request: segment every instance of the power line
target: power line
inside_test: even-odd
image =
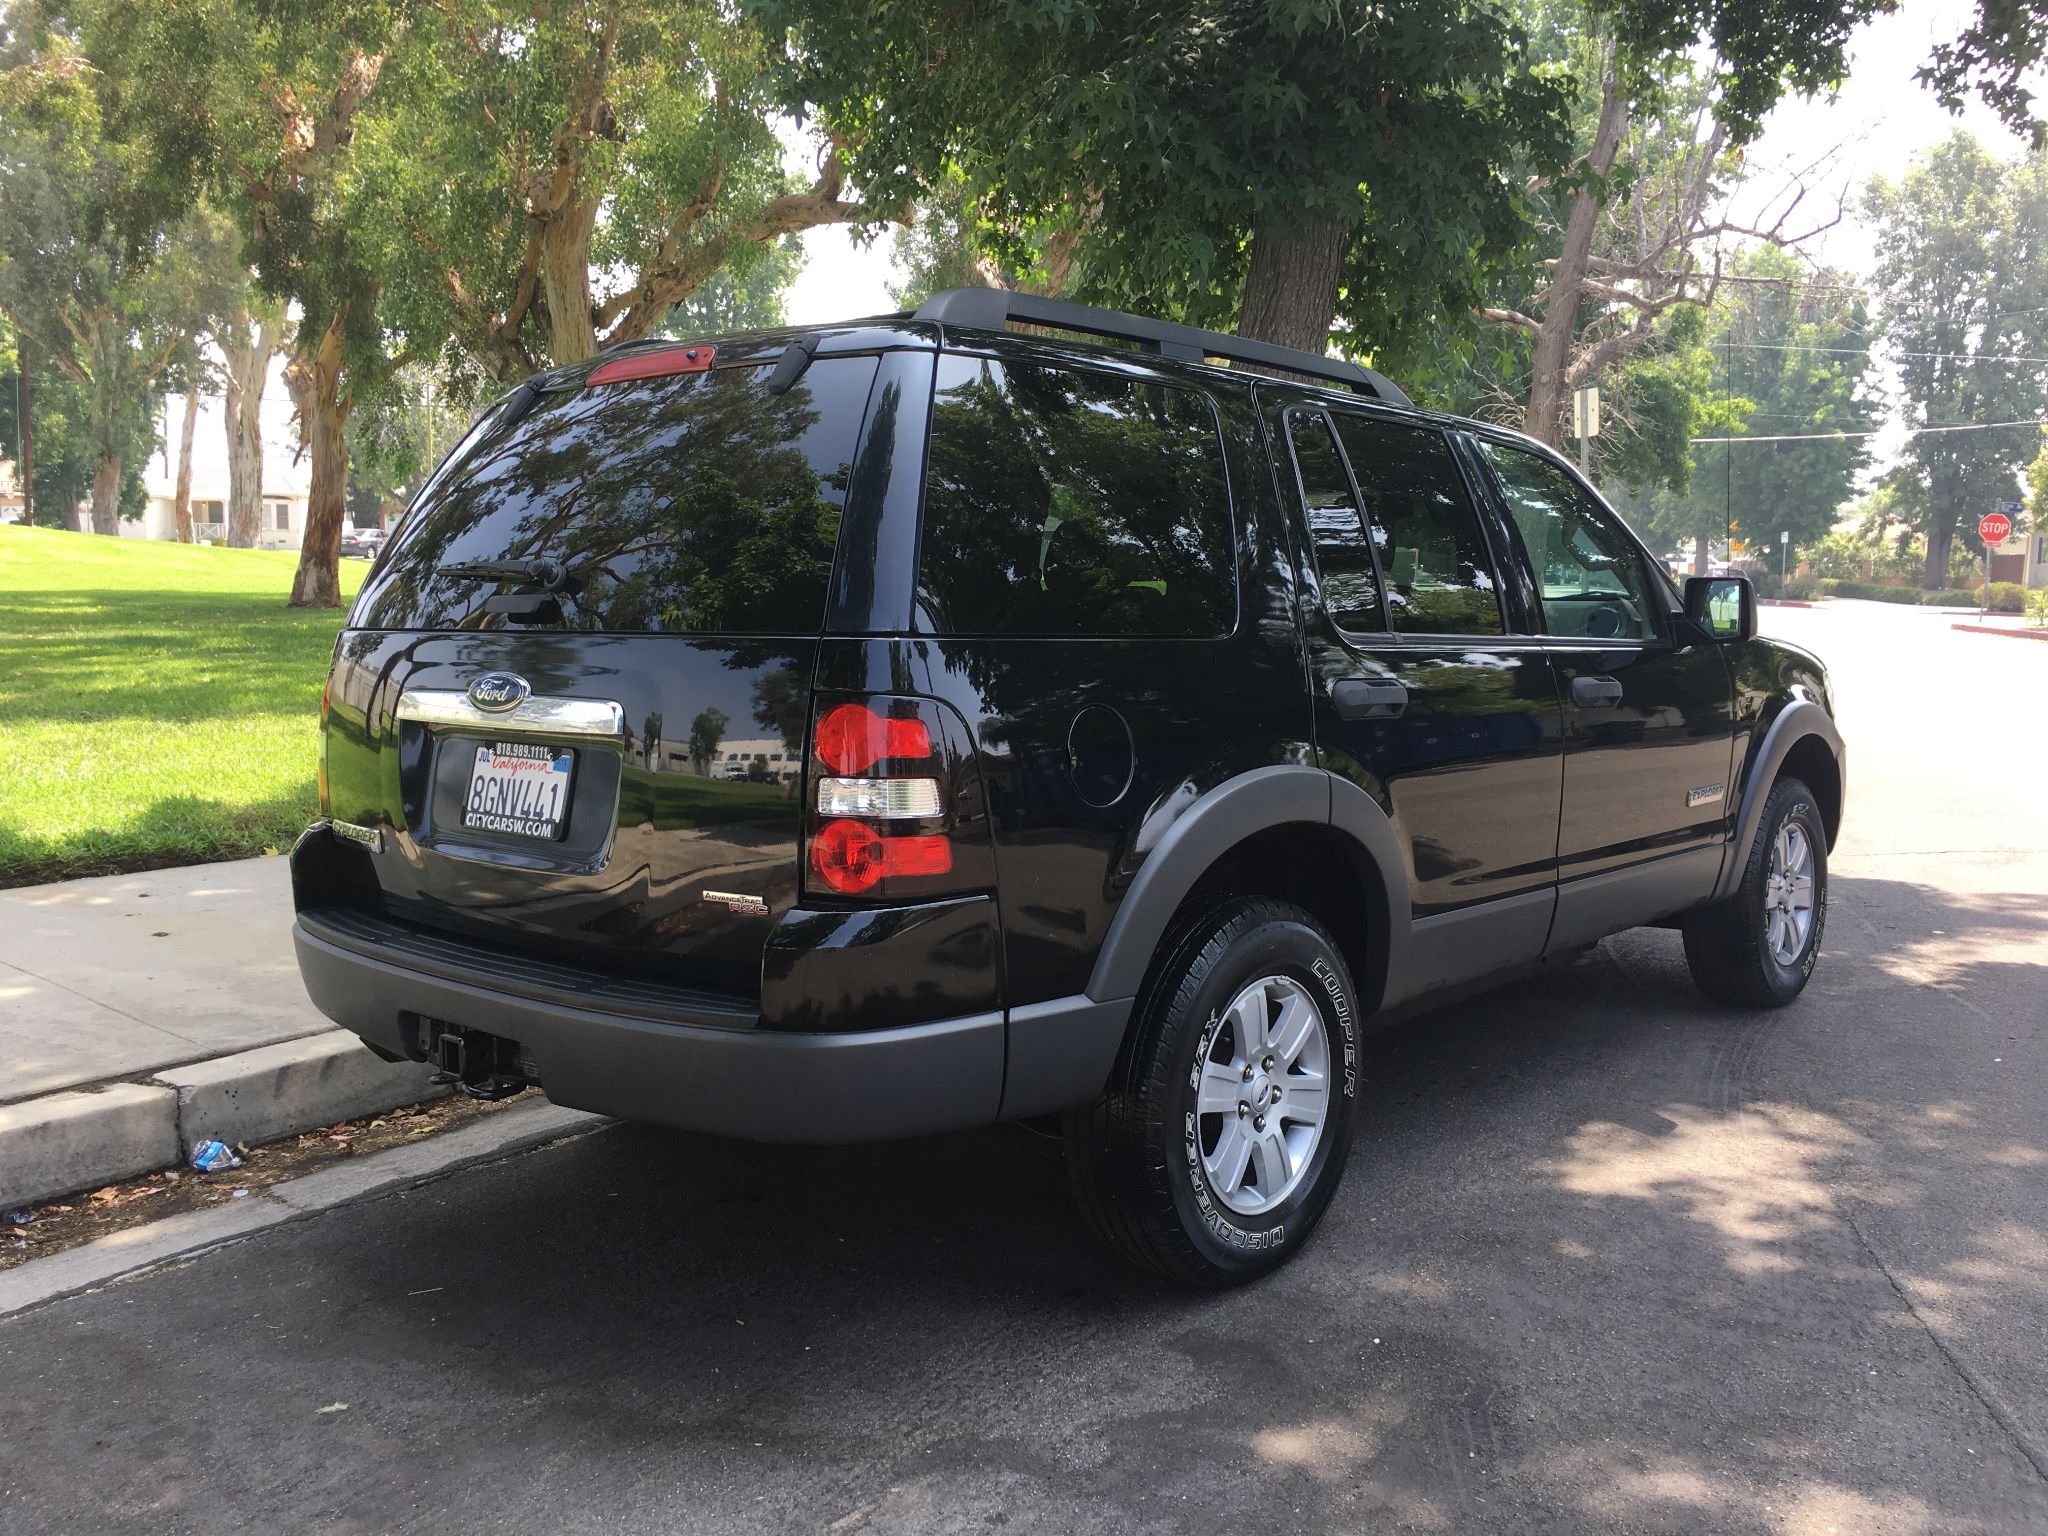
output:
[[[2048,363],[2048,355],[2031,355],[1889,350],[1886,355],[1894,358],[1907,357],[1958,360],[1983,362]],[[1797,351],[1856,356],[1864,356],[1883,348],[1882,337],[1863,348],[1822,347],[1805,344],[1779,344],[1756,342],[1729,342],[1712,344],[1718,346],[1731,346],[1749,350]]]
[[[1889,435],[1885,429],[1864,431],[1755,436],[1696,437],[1689,440],[1693,444],[1771,443],[1859,439]],[[1948,425],[1907,429],[1901,435],[1907,437],[2028,426],[2048,426],[2048,421],[2040,417],[1993,423]]]

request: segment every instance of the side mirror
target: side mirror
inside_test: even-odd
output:
[[[1732,643],[1752,639],[1756,632],[1756,600],[1752,583],[1744,577],[1694,577],[1687,578],[1684,589],[1685,611],[1688,618],[1710,641]]]

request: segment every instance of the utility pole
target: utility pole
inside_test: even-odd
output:
[[[1781,531],[1781,593],[1783,584],[1789,580],[1789,531]]]
[[[1590,439],[1600,433],[1600,392],[1596,383],[1579,386],[1573,397],[1573,426],[1579,440],[1579,465],[1583,478],[1591,479],[1589,455]]]

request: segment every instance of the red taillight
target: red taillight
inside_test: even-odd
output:
[[[654,348],[613,359],[593,369],[584,381],[586,387],[709,370],[716,352],[712,346],[701,345],[688,347]]]
[[[856,776],[883,759],[924,760],[932,756],[931,736],[923,722],[913,718],[885,717],[860,704],[846,703],[832,708],[818,723],[814,738],[814,753],[837,776]]]
[[[858,821],[842,819],[828,822],[812,835],[810,851],[811,869],[829,889],[840,895],[860,895],[871,891],[881,880],[893,876],[941,875],[952,869],[952,854],[949,840],[944,835],[884,836],[874,828]]]

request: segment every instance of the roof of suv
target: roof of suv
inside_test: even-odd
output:
[[[976,332],[1111,360],[1143,360],[1212,376],[1231,375],[1240,383],[1279,373],[1287,384],[1342,397],[1345,403],[1391,410],[1526,446],[1566,463],[1553,449],[1511,427],[1420,408],[1387,376],[1355,362],[1153,318],[984,287],[941,290],[915,310],[835,322],[739,332],[704,338],[652,337],[616,345],[580,363],[563,366],[535,377],[540,392],[575,386],[605,360],[642,349],[712,345],[727,359],[762,359],[800,343],[810,357],[902,349],[931,350],[945,345],[949,336]],[[1012,324],[1049,328],[1062,336],[1030,335],[1009,329]],[[1250,366],[1242,369],[1219,368],[1211,359]]]

